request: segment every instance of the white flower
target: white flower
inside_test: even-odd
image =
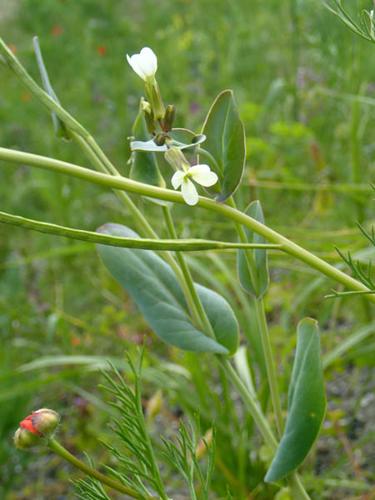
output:
[[[209,166],[205,164],[200,164],[191,167],[183,171],[179,170],[175,172],[171,180],[172,185],[175,189],[179,189],[181,186],[181,191],[185,202],[189,205],[194,205],[198,203],[199,198],[198,193],[193,181],[205,187],[209,187],[214,185],[218,181],[218,177],[215,173],[211,171]]]
[[[139,54],[135,54],[130,57],[127,54],[127,60],[129,64],[136,73],[145,81],[153,79],[157,70],[157,58],[154,52],[149,47],[143,47]]]

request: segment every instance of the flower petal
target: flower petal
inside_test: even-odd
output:
[[[201,165],[196,165],[190,168],[188,172],[193,180],[199,184],[203,186],[208,187],[214,185],[218,180],[217,174],[211,171],[209,166],[204,164],[199,164]]]
[[[186,175],[184,171],[179,170],[175,172],[171,179],[171,183],[174,189],[178,189],[183,183],[185,175]]]
[[[181,189],[182,193],[184,199],[187,204],[192,206],[197,204],[199,199],[198,193],[195,186],[194,185],[188,178],[184,178]]]
[[[135,54],[130,57],[131,56],[127,55],[127,60],[129,64],[138,76],[144,80],[146,79],[146,76],[143,69],[139,54]]]
[[[146,77],[150,77],[154,76],[157,70],[157,58],[154,52],[149,47],[145,47],[140,51],[140,56],[142,60],[142,66],[144,73]]]

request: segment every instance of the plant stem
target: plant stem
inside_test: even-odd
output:
[[[105,173],[109,173],[113,176],[123,178],[93,138],[88,133],[86,137],[82,137],[74,131],[70,133],[98,170]],[[127,207],[133,216],[140,231],[144,235],[155,240],[159,239],[157,234],[143,214],[134,203],[128,195],[128,194],[121,190],[114,190],[119,198]],[[176,261],[169,251],[163,251],[159,253],[169,264],[173,270],[181,286],[187,301],[192,307],[189,291],[184,280],[181,270]]]
[[[48,447],[58,455],[89,476],[95,479],[113,489],[129,496],[133,498],[151,500],[158,497],[148,496],[146,497],[131,488],[104,474],[94,469],[78,459],[73,455],[57,441],[53,438],[50,438],[48,442]]]
[[[20,163],[61,173],[85,180],[92,183],[137,194],[143,196],[184,204],[181,193],[168,189],[142,183],[123,177],[112,176],[97,172],[69,163],[46,157],[19,151],[15,151],[0,147],[0,159],[14,163]],[[198,206],[214,212],[237,223],[245,226],[259,234],[272,243],[282,245],[284,251],[294,257],[328,277],[342,284],[353,291],[369,291],[368,287],[313,254],[270,228],[241,212],[227,205],[218,203],[214,200],[204,197],[199,197]],[[369,294],[366,299],[375,303],[375,296]]]
[[[220,360],[229,378],[241,396],[248,410],[259,430],[267,446],[269,446],[272,451],[275,452],[277,445],[277,440],[273,434],[268,422],[261,410],[257,401],[249,391],[233,367],[228,359],[220,358]]]
[[[111,174],[112,175],[121,176],[115,168],[107,158],[105,164],[103,158],[100,159],[88,141],[73,131],[71,131],[71,135],[98,171]],[[156,235],[151,226],[140,210],[137,207],[127,193],[123,191],[115,190],[115,192],[120,201],[124,203],[124,204],[132,215],[139,230],[146,236],[154,238]],[[98,144],[96,148],[100,149]],[[105,156],[104,153],[100,156]]]
[[[255,297],[254,305],[255,304],[256,317],[260,334],[265,366],[266,366],[267,378],[270,390],[272,402],[278,434],[280,436],[282,435],[283,421],[280,398],[277,381],[277,376],[267,322],[265,311],[263,296]],[[253,253],[249,250],[245,250],[245,255],[249,273],[254,284],[257,280],[256,265]],[[247,236],[243,227],[237,224],[236,227],[241,242],[244,243],[248,241]],[[236,209],[235,199],[231,198],[227,201],[229,205]]]
[[[261,340],[265,362],[268,382],[270,389],[271,396],[275,417],[276,425],[279,436],[282,436],[283,424],[283,419],[280,398],[277,381],[277,377],[274,359],[265,312],[263,299],[255,299],[255,305],[257,320],[261,336]]]
[[[289,483],[291,489],[292,495],[293,500],[310,500],[310,497],[305,490],[303,485],[298,475],[298,474],[295,473],[290,476]]]
[[[181,270],[186,289],[188,293],[185,297],[188,303],[189,308],[196,325],[203,326],[201,309],[203,309],[196,291],[192,277],[188,266],[184,258],[183,254],[177,252],[176,256],[178,264]],[[178,236],[174,225],[169,206],[162,206],[162,209],[168,233],[171,238],[178,240]]]
[[[278,245],[258,244],[246,244],[196,239],[167,239],[145,238],[132,238],[116,236],[104,233],[81,230],[35,220],[15,215],[0,211],[0,223],[4,223],[48,234],[94,243],[125,248],[146,249],[157,251],[174,251],[179,252],[184,251],[193,252],[207,250],[231,250],[239,248],[262,248],[279,250],[282,248]]]

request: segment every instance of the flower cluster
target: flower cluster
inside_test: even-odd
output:
[[[157,58],[154,52],[148,47],[144,47],[139,53],[131,56],[127,55],[127,60],[129,64],[135,72],[145,83],[146,92],[149,102],[143,102],[143,107],[149,130],[154,132],[155,128],[154,124],[150,124],[150,120],[158,120],[164,127],[164,131],[169,130],[174,117],[174,106],[167,106],[167,110],[164,108],[155,76],[158,66]],[[205,164],[199,164],[191,166],[180,150],[176,151],[175,147],[170,147],[165,154],[166,159],[172,166],[176,170],[171,179],[171,183],[174,189],[181,189],[182,195],[186,203],[191,206],[198,204],[199,198],[195,183],[205,187],[210,187],[216,184],[218,180],[217,174],[211,170],[209,166]]]

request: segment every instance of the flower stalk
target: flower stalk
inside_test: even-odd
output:
[[[147,500],[153,500],[159,498],[151,495],[147,497],[138,493],[138,492],[114,479],[100,472],[84,463],[72,454],[55,439],[51,438],[48,442],[47,445],[52,451],[78,469],[94,479],[114,490],[127,495],[133,498]]]

